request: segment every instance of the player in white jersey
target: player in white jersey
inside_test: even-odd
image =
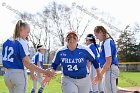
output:
[[[39,82],[41,86],[38,91],[38,93],[43,93],[43,91],[45,86],[46,85],[42,83],[43,78],[43,74],[41,73],[35,72],[31,72],[31,78],[33,83],[33,87],[31,91],[31,93],[36,93],[37,86],[38,82]],[[44,59],[45,47],[44,49],[43,45],[37,45],[37,51],[33,57],[32,56],[32,60],[33,64],[34,64],[39,67],[43,69]]]
[[[102,79],[100,77],[100,72],[98,68],[99,68],[98,62],[95,59],[95,57],[93,53],[88,47],[84,46],[81,45],[76,42],[78,42],[78,38],[77,34],[73,31],[71,32],[70,32],[66,35],[66,39],[67,45],[63,47],[57,51],[51,65],[52,71],[55,72],[58,66],[61,64],[62,68],[62,72],[63,74],[61,80],[62,85],[62,89],[63,93],[89,93],[91,84],[91,80],[88,74],[87,69],[87,60],[90,60],[93,64],[96,69],[98,79]]]
[[[94,34],[88,34],[85,39],[86,39],[86,43],[85,41],[86,45],[89,45],[87,46],[91,49],[95,56],[95,59],[98,60],[99,60],[99,48],[98,50],[99,46],[100,45],[96,44],[95,36],[92,35]],[[90,93],[104,93],[103,88],[102,81],[98,84],[92,84],[92,87]],[[96,71],[94,67],[91,63],[92,62],[88,62],[88,66],[90,73],[91,78],[95,77],[96,73]],[[98,61],[99,63],[100,64],[100,62]],[[100,67],[100,65],[98,66]]]
[[[97,39],[98,39],[102,42],[100,54],[99,60],[101,68],[102,68],[101,73],[102,77],[104,74],[104,92],[107,93],[117,93],[116,79],[118,78],[119,73],[118,64],[118,60],[117,51],[115,43],[113,39],[107,31],[103,26],[96,26],[94,30],[94,33]]]
[[[29,58],[30,52],[29,54],[29,49],[28,45],[27,40],[30,30],[29,25],[25,22],[21,22],[23,21],[19,20],[16,25],[14,33],[12,38],[6,40],[3,44],[2,48],[3,66],[6,70],[6,72],[4,76],[4,79],[5,83],[9,90],[9,93],[26,93],[27,80],[27,76],[26,67],[31,70],[34,71],[42,73],[46,74],[44,75],[52,76],[52,72],[51,74],[50,70],[44,70],[38,67],[33,64],[32,63]]]

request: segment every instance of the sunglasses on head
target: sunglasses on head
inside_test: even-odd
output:
[[[70,39],[71,38],[76,39],[78,37],[74,34],[70,34],[72,35],[68,35],[67,38]]]

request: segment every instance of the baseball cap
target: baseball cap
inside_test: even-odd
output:
[[[93,34],[88,34],[86,37],[86,39],[92,40],[90,39],[95,39],[95,36]]]
[[[67,37],[71,34],[73,34],[78,37],[75,31],[71,31],[67,33],[66,36]]]

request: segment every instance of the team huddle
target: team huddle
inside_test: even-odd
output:
[[[30,32],[30,28],[28,24],[27,23],[20,20],[17,23],[12,37],[6,40],[3,44],[3,48],[2,52],[3,58],[3,66],[5,69],[4,81],[9,90],[9,93],[26,93],[26,89],[28,82],[27,69],[31,70],[30,71],[30,75],[33,83],[33,88],[31,89],[31,93],[43,93],[43,91],[47,83],[51,81],[51,78],[55,76],[56,72],[58,66],[61,65],[62,76],[61,79],[62,92],[65,93],[117,93],[117,89],[116,80],[117,79],[119,74],[118,63],[118,59],[116,47],[115,43],[112,37],[111,36],[103,26],[97,26],[95,27],[93,33],[95,34],[88,34],[85,39],[85,44],[87,45],[82,45],[78,43],[78,37],[76,33],[77,32],[72,31],[68,32],[65,38],[65,40],[67,44],[56,51],[55,55],[52,61],[51,66],[47,69],[43,69],[44,58],[45,48],[41,45],[37,45],[37,51],[33,57],[32,56],[32,60],[30,60],[30,55],[28,43],[28,36]],[[37,89],[37,83],[39,82],[41,86],[40,87],[38,91]],[[100,44],[96,44],[96,39],[100,40]]]

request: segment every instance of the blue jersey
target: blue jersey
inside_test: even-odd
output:
[[[61,64],[63,72],[64,75],[74,77],[85,76],[87,73],[87,59],[92,62],[95,68],[99,68],[99,66],[95,59],[95,57],[91,50],[87,47],[86,46],[78,45],[76,49],[72,51],[67,48],[67,46],[65,46],[57,51],[53,60],[51,66],[55,71],[58,66],[59,65]]]
[[[97,48],[93,43],[89,44],[88,46],[94,54],[95,56],[96,61],[99,62],[99,53],[97,49],[99,46],[97,44]]]
[[[111,55],[112,59],[112,63],[111,64],[119,65],[118,64],[118,59],[116,46],[113,40],[109,38],[107,39],[106,39],[104,43],[101,47],[100,55],[99,60],[101,67],[103,67],[103,65],[104,65],[106,61],[106,57],[110,57]]]
[[[29,54],[29,49],[27,41],[22,39],[17,39],[14,41],[11,39],[13,38],[6,40],[3,44],[2,54],[3,58],[3,67],[7,68],[18,69],[24,69],[24,66],[22,60],[24,57],[29,55],[30,53]]]
[[[39,52],[35,52],[37,53],[32,57],[32,61],[36,66],[39,61],[40,63],[41,68],[43,68],[44,60],[44,55]]]

